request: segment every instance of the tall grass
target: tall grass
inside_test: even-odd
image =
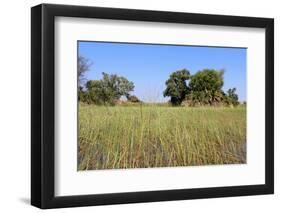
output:
[[[86,105],[79,104],[79,129],[78,152],[78,170],[107,169],[134,168],[162,167],[202,165],[221,164],[233,164],[246,163],[246,107],[230,108],[198,108],[159,106],[154,105],[142,106],[117,106],[113,107]]]

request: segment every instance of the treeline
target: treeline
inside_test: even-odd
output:
[[[135,102],[140,102],[140,101],[136,96],[130,95],[131,90],[133,92],[134,86],[133,82],[129,81],[124,77],[116,75],[110,75],[106,73],[102,72],[102,79],[98,80],[90,80],[86,82],[85,87],[86,88],[80,87],[79,90],[79,101],[84,102],[89,104],[106,105],[114,105],[119,101],[122,96],[125,97],[128,101]]]
[[[238,96],[236,93],[236,88],[231,88],[225,92],[222,89],[224,82],[223,76],[225,72],[222,70],[206,69],[199,71],[192,76],[187,69],[183,69],[174,72],[170,75],[168,80],[165,82],[166,88],[163,93],[163,97],[170,97],[170,103],[175,106],[183,105],[188,106],[235,106],[239,104],[238,100]],[[104,72],[103,71],[101,80],[86,80],[84,74],[89,70],[91,63],[85,58],[80,56],[78,59],[78,69],[79,85],[78,98],[80,102],[84,102],[89,104],[104,105],[114,105],[120,101],[121,97],[126,97],[128,102],[139,103],[142,101],[137,97],[130,94],[134,89],[134,83],[124,77],[113,74],[113,76]]]
[[[170,102],[174,105],[182,105],[180,104],[191,106],[203,106],[208,105],[212,106],[227,105],[237,106],[239,104],[238,97],[236,93],[236,88],[232,88],[228,89],[226,93],[222,90],[224,83],[223,74],[224,76],[224,70],[205,69],[197,72],[192,76],[189,71],[185,69],[182,70],[179,70],[172,73],[169,78],[166,82],[166,88],[163,93],[164,97],[170,97]]]
[[[99,80],[88,80],[85,78],[85,74],[90,68],[92,64],[90,61],[82,56],[78,56],[78,81],[79,85],[78,96],[78,100],[85,103],[89,104],[104,105],[115,105],[119,101],[121,97],[126,97],[127,101],[134,102],[141,102],[136,96],[130,94],[134,89],[134,84],[130,81],[124,77],[116,75],[110,75],[104,72],[102,74],[102,78]]]

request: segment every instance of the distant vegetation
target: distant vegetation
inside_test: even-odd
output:
[[[114,105],[122,96],[126,96],[127,100],[133,100],[135,99],[131,97],[129,93],[134,90],[134,86],[133,82],[128,81],[126,78],[117,76],[118,75],[110,75],[106,73],[102,73],[103,77],[102,79],[98,80],[91,80],[87,81],[86,86],[86,90],[84,91],[81,89],[79,92],[79,98],[82,102],[86,102],[90,104],[107,105]]]
[[[224,82],[223,78],[224,70],[205,69],[197,72],[193,76],[187,69],[183,69],[171,73],[168,80],[165,82],[166,88],[163,93],[163,97],[170,97],[170,103],[174,106],[184,105],[185,106],[236,106],[239,104],[238,100],[238,96],[236,93],[236,88],[231,88],[225,93],[222,89]],[[141,101],[137,96],[129,94],[134,90],[134,83],[125,78],[125,77],[114,74],[110,75],[104,72],[102,73],[103,77],[99,80],[88,80],[84,86],[83,81],[85,80],[84,75],[89,69],[91,65],[88,60],[80,56],[78,59],[79,93],[78,95],[79,101],[90,104],[103,105],[115,105],[119,101],[121,97],[126,97],[127,101],[134,103],[140,103]]]
[[[184,69],[172,73],[169,78],[166,82],[166,89],[164,92],[164,96],[167,96],[171,98],[170,101],[173,105],[181,105],[184,101],[185,105],[192,106],[230,106],[228,105],[236,106],[239,104],[238,99],[238,95],[234,92],[236,92],[236,88],[229,89],[226,94],[222,89],[224,82],[223,78],[224,70],[205,69],[198,72],[191,76],[189,71]],[[190,82],[187,85],[187,80]]]

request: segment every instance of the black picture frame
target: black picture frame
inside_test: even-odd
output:
[[[132,203],[207,198],[269,194],[274,193],[274,20],[270,18],[264,18],[233,16],[201,14],[157,11],[123,9],[119,9],[96,7],[74,6],[46,4],[42,4],[31,8],[31,204],[42,209],[51,208],[70,207],[113,204]],[[55,108],[54,61],[55,57],[54,36],[54,21],[57,16],[69,17],[94,18],[137,21],[190,24],[245,27],[258,28],[264,28],[266,33],[265,64],[266,105],[265,109],[265,184],[257,185],[229,186],[222,187],[152,191],[122,193],[102,194],[64,196],[56,197],[54,194],[55,184],[54,157]]]

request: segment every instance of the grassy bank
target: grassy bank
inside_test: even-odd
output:
[[[78,159],[78,170],[105,169],[134,168],[160,167],[202,165],[219,164],[234,164],[246,162],[246,107],[228,108],[197,108],[160,106],[116,106],[112,107],[88,105],[79,105],[79,122]]]

